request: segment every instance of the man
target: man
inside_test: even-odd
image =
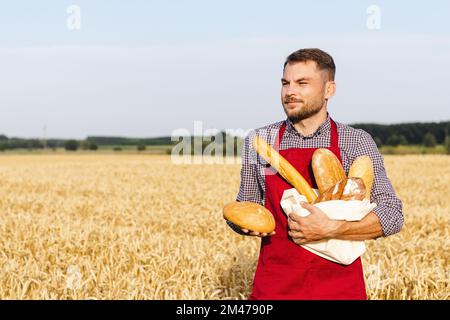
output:
[[[283,76],[281,80],[281,101],[288,119],[261,128],[250,134],[245,140],[242,158],[241,183],[237,201],[252,201],[263,205],[271,211],[276,221],[276,230],[271,234],[260,234],[251,230],[240,229],[227,220],[227,223],[238,233],[262,237],[260,253],[253,284],[253,291],[248,299],[367,299],[364,278],[360,257],[348,266],[332,262],[316,255],[299,246],[310,242],[328,239],[365,240],[391,235],[400,231],[403,224],[402,203],[397,197],[387,176],[382,158],[373,139],[367,132],[333,121],[327,111],[328,100],[335,94],[335,66],[332,56],[319,49],[301,49],[288,56],[284,65]],[[306,217],[299,217],[292,213],[287,218],[279,204],[284,190],[291,187],[280,175],[270,170],[268,164],[256,154],[251,145],[252,137],[256,134],[261,136],[272,145],[292,164],[313,187],[317,188],[311,168],[311,156],[317,148],[328,148],[339,158],[347,174],[354,159],[362,155],[369,155],[374,165],[374,181],[371,192],[371,201],[376,203],[377,207],[360,221],[354,222],[331,220],[319,209],[308,203],[301,204],[312,214]]]

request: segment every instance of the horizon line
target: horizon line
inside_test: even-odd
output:
[[[103,138],[114,138],[137,139],[154,139],[167,138],[172,136],[170,135],[161,135],[149,137],[141,136],[114,135],[113,135],[88,135],[83,138],[65,137],[67,138],[59,137],[45,137],[45,140],[86,140],[90,137]],[[450,118],[449,120],[435,121],[431,121],[423,122],[417,121],[407,122],[391,123],[385,124],[387,123],[365,122],[357,122],[345,125],[351,126],[360,125],[369,125],[390,126],[412,124],[438,124],[443,123],[450,122]],[[0,136],[5,136],[9,139],[31,139],[44,140],[44,137],[35,137],[10,136],[5,133],[0,133]],[[229,129],[216,129],[217,133],[221,132],[225,132]],[[189,135],[192,137],[195,137],[199,135]],[[213,136],[212,134],[208,136]],[[238,134],[234,136],[239,136]]]

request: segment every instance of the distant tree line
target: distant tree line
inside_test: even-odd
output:
[[[359,128],[364,130],[371,134],[378,146],[385,145],[389,145],[393,146],[413,144],[418,145],[422,144],[426,146],[434,146],[437,144],[444,144],[447,136],[450,135],[450,121],[445,122],[419,123],[391,124],[393,125],[370,124],[352,124],[351,126],[355,128]]]
[[[216,156],[217,151],[221,156],[240,156],[244,140],[239,137],[230,135],[223,131],[222,131],[214,135],[205,139],[201,137],[191,137],[191,146],[190,150],[192,155],[201,153],[202,154],[208,153],[206,155]],[[208,146],[211,146],[211,143],[216,143],[213,148],[212,148],[206,153]]]
[[[46,147],[50,149],[63,148],[70,151],[74,151],[79,149],[88,150],[98,150],[98,145],[92,141],[86,140],[77,140],[69,139],[71,140],[59,139],[49,139],[45,141],[43,140],[32,138],[33,139],[15,138],[9,138],[4,135],[0,135],[0,152],[9,149],[27,149],[31,150],[38,149],[42,149]]]
[[[171,137],[146,138],[136,138],[114,137],[91,136],[87,136],[87,140],[100,146],[105,145],[120,145],[125,146],[136,145],[171,145],[175,143],[171,141]]]
[[[64,143],[64,148],[68,151],[75,151],[79,149],[86,150],[92,150],[94,151],[98,149],[98,145],[92,141],[86,140],[79,141],[75,140],[66,140]]]
[[[445,122],[417,123],[412,123],[385,125],[378,124],[362,123],[351,124],[352,127],[362,129],[368,132],[374,139],[378,147],[385,145],[391,146],[406,145],[423,145],[426,147],[433,147],[439,144],[443,144],[450,155],[450,121]],[[11,149],[41,149],[45,147],[53,149],[60,148],[65,148],[66,150],[73,151],[80,149],[85,150],[96,150],[101,146],[112,146],[117,151],[121,150],[121,146],[135,146],[138,151],[145,151],[147,146],[177,145],[180,141],[172,141],[171,137],[143,138],[110,137],[98,136],[89,136],[84,140],[49,139],[45,141],[38,139],[9,138],[4,135],[0,135],[0,151]],[[231,136],[222,131],[208,139],[204,139],[201,137],[191,137],[191,152],[203,152],[212,141],[218,141],[219,135],[222,135],[221,139],[222,143],[220,147],[215,149],[220,151],[223,155],[230,151],[230,144],[235,155],[240,153],[242,147],[243,139],[239,137]],[[201,150],[195,150],[194,148],[200,146]],[[203,140],[199,143],[193,143],[199,140]],[[211,153],[214,155],[215,151]]]

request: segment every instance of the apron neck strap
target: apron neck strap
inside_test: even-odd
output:
[[[275,139],[273,147],[277,152],[279,151],[279,147],[281,143],[281,139],[283,138],[284,132],[286,128],[286,122],[284,121],[279,129],[279,130]]]
[[[338,135],[337,126],[333,119],[330,118],[331,131],[330,136],[330,147],[333,148],[337,149],[338,147]],[[277,152],[279,151],[279,147],[285,131],[286,127],[286,121],[284,121],[279,129],[279,130],[275,139],[273,147]]]
[[[338,149],[338,135],[337,126],[335,122],[330,118],[331,129],[330,138],[330,147],[336,149]]]

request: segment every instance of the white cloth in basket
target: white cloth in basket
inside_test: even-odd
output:
[[[341,240],[337,239],[331,239],[302,245],[303,248],[321,257],[340,264],[349,265],[365,252],[365,246],[364,241]],[[322,210],[330,219],[352,221],[359,221],[375,208],[377,205],[364,198],[364,200],[354,200],[350,201],[336,200],[321,202],[313,205]],[[302,207],[300,203],[307,200],[302,194],[301,196],[295,188],[284,190],[284,192],[280,203],[286,215],[292,212],[302,217],[305,217],[311,213]]]

